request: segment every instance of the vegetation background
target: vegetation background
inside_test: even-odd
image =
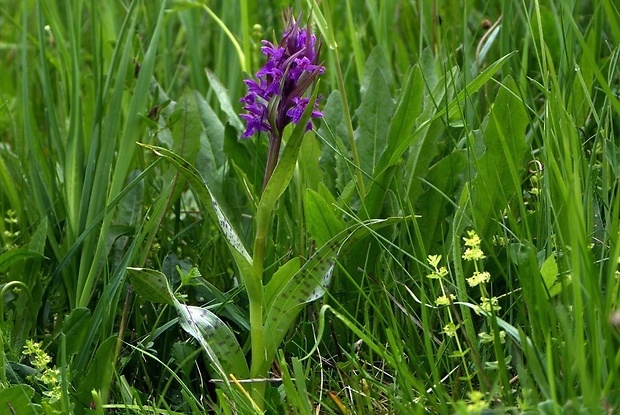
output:
[[[619,171],[620,167],[620,8],[615,0],[465,0],[458,2],[393,0],[333,1],[0,0],[0,212],[0,412],[9,414],[156,413],[420,413],[611,414],[620,411]],[[233,373],[247,374],[251,343],[248,297],[240,278],[239,251],[230,243],[233,234],[241,247],[252,246],[267,149],[266,137],[238,140],[244,128],[238,116],[245,79],[262,67],[261,39],[278,40],[282,33],[282,13],[288,6],[316,29],[326,70],[317,87],[324,118],[304,137],[268,226],[264,274],[265,291],[303,275],[309,288],[279,309],[283,294],[266,298],[262,306],[284,332],[267,379],[253,379],[264,391],[247,393],[252,379],[219,377],[217,359]],[[312,267],[325,259],[333,265],[326,273]]]

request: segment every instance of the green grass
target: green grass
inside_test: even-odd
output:
[[[620,411],[620,236],[620,136],[620,7],[612,0],[570,1],[466,0],[457,9],[447,2],[394,0],[340,1],[22,1],[0,0],[0,135],[0,297],[0,413],[34,414],[91,413],[183,414],[220,413],[326,414],[416,413],[611,414]],[[269,186],[262,191],[268,144],[264,136],[241,140],[240,99],[247,91],[242,81],[263,66],[260,39],[278,40],[283,30],[281,15],[287,6],[310,21],[322,42],[321,57],[326,68],[316,88],[323,116],[312,133],[287,128],[284,150]]]

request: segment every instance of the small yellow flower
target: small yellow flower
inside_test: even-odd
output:
[[[47,385],[48,386],[55,386],[60,380],[60,373],[59,369],[55,368],[53,369],[48,369],[43,372],[41,376],[41,381]]]
[[[469,398],[471,403],[467,404],[467,409],[469,413],[479,413],[488,406],[487,405],[484,399],[484,394],[478,391],[473,391],[467,394]]]
[[[494,337],[492,333],[490,333],[482,332],[478,334],[480,341],[481,344],[491,343],[494,341]],[[502,330],[502,331],[499,332],[500,341],[502,344],[506,342],[505,341],[506,332]]]
[[[428,255],[427,259],[429,264],[435,269],[437,269],[439,263],[442,257],[441,255]]]
[[[480,272],[481,271],[475,271],[472,277],[468,278],[467,280],[468,284],[472,287],[474,287],[480,284],[483,284],[489,281],[491,276],[489,272],[484,271]]]
[[[448,273],[446,267],[439,267],[441,268],[437,269],[429,274],[427,274],[427,278],[432,279],[439,279],[446,276]]]
[[[501,308],[498,304],[498,300],[497,297],[485,298],[487,297],[481,297],[481,302],[480,309],[488,313],[490,313],[492,309],[496,311],[496,312],[502,309]]]
[[[31,356],[31,360],[33,365],[37,370],[42,371],[46,369],[48,364],[51,362],[51,358],[42,348],[42,343],[38,342],[38,343],[28,339],[25,344],[23,354],[27,356]]]
[[[452,301],[456,300],[456,296],[453,294],[449,294],[449,296],[443,295],[438,297],[435,301],[436,306],[444,306],[449,305]]]
[[[467,232],[469,237],[463,237],[464,242],[465,246],[475,248],[475,247],[479,247],[481,243],[481,240],[474,230],[470,230]]]
[[[504,247],[506,246],[506,239],[504,236],[494,235],[493,238],[493,244],[497,246]]]
[[[472,391],[468,393],[468,395],[469,399],[473,402],[478,402],[484,399],[484,395],[482,392],[478,391]]]
[[[486,258],[482,250],[478,247],[473,247],[475,248],[467,248],[465,252],[463,253],[462,258],[469,261],[481,260],[485,258]]]
[[[471,261],[480,260],[486,258],[483,252],[480,248],[481,240],[474,230],[467,231],[468,237],[463,237],[464,244],[467,248],[461,257],[465,260]]]
[[[450,337],[454,337],[458,328],[454,323],[450,322],[443,327],[443,329],[442,333],[445,334]]]

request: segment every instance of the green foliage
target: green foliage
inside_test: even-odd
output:
[[[281,158],[264,192],[262,181],[268,146],[264,136],[241,141],[240,97],[245,94],[244,74],[255,72],[263,62],[260,39],[274,40],[281,32],[282,2],[123,1],[0,1],[1,13],[0,196],[0,413],[35,414],[78,413],[361,413],[506,413],[523,414],[616,413],[620,407],[619,308],[620,294],[619,98],[620,12],[613,0],[516,2],[467,0],[458,9],[446,2],[308,0],[290,3],[320,34],[325,71],[313,92],[324,115],[307,134],[304,123],[285,131]]]

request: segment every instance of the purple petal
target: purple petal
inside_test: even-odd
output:
[[[276,61],[280,60],[285,52],[285,48],[276,46],[268,41],[264,40],[261,42],[264,46],[260,47],[263,54]]]

